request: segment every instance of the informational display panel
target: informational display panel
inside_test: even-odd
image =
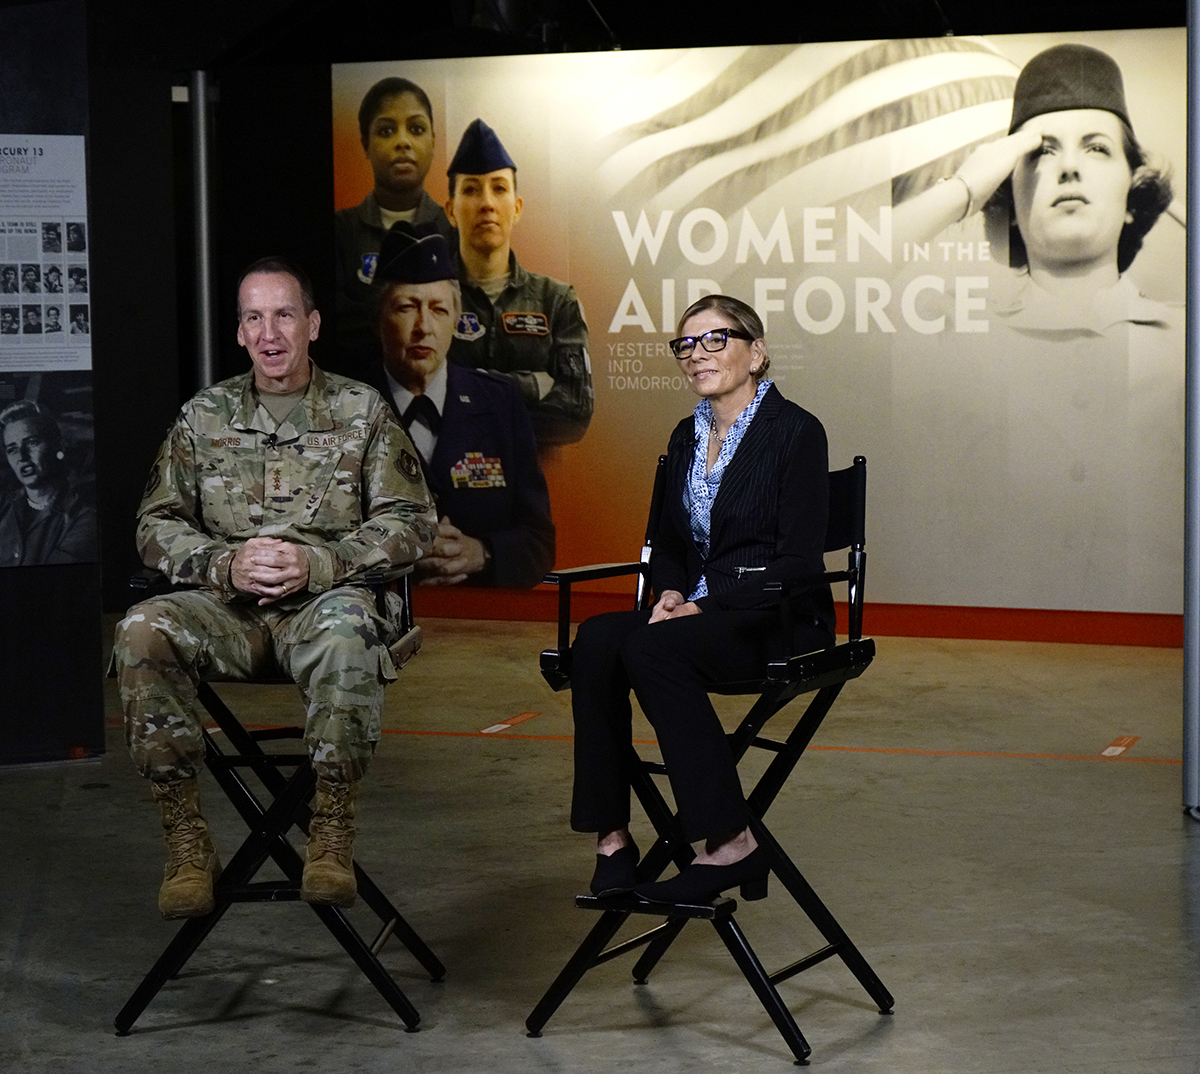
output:
[[[91,368],[90,321],[84,138],[77,136],[0,136],[0,369],[20,371]]]
[[[359,106],[379,80],[398,76],[419,85],[430,101],[435,140],[424,190],[438,204],[448,201],[446,169],[468,124],[484,119],[514,161],[521,211],[510,237],[520,267],[572,285],[583,307],[595,407],[583,437],[539,453],[550,487],[559,565],[629,558],[639,547],[653,466],[671,430],[695,403],[667,346],[682,311],[698,296],[721,291],[749,301],[764,319],[774,383],[825,423],[834,467],[868,456],[872,599],[903,604],[1179,613],[1182,599],[1186,34],[1181,30],[949,38],[336,65],[333,72],[335,210],[350,210],[371,196],[377,176],[360,135]],[[1017,76],[1043,50],[1069,42],[1099,49],[1118,67],[1132,139],[1098,121],[1080,132],[1039,116],[1040,143],[1013,163],[1012,197],[936,227],[915,211],[976,152],[1009,134]],[[1035,188],[1072,198],[1072,220],[1114,246],[1135,213],[1131,191],[1152,169],[1166,205],[1128,265],[1089,275],[1041,237]],[[1115,114],[1113,86],[1068,93],[1073,118]],[[338,270],[371,280],[366,248]]]
[[[6,460],[0,467],[0,665],[4,671],[0,702],[0,764],[59,761],[92,757],[104,751],[99,566],[97,560],[91,340],[93,318],[85,143],[88,126],[85,8],[79,0],[59,2],[10,5],[0,8],[0,38],[4,43],[3,79],[11,91],[0,96],[0,436]]]
[[[0,135],[0,427],[7,463],[0,473],[0,567],[95,562],[97,555],[91,380],[91,317],[84,137],[73,135]]]

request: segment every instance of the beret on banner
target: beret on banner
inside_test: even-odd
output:
[[[447,170],[447,175],[482,175],[508,168],[516,170],[516,166],[493,129],[488,126],[482,119],[476,118],[465,130],[452,160]]]
[[[1013,111],[1009,134],[1013,133],[1031,118],[1052,112],[1085,109],[1096,109],[1112,112],[1132,129],[1127,112],[1121,70],[1113,59],[1099,49],[1077,44],[1066,44],[1050,48],[1033,57],[1021,71],[1014,90]]]
[[[395,224],[384,237],[373,278],[375,282],[426,283],[457,278],[448,244],[433,224],[415,224],[402,221]]]

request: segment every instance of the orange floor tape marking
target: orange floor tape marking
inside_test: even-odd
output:
[[[1071,755],[1044,753],[1018,753],[994,751],[972,751],[897,749],[891,748],[809,745],[807,752],[837,752],[942,757],[969,757],[1011,759],[1070,760],[1088,761],[1111,760],[1115,762],[1153,764],[1179,765],[1183,762],[1177,758],[1105,757],[1094,754]],[[382,734],[444,737],[481,737],[484,732],[384,729]],[[503,734],[499,737],[540,741],[551,741],[572,742],[574,736],[556,735]],[[657,745],[657,740],[643,740],[633,739],[633,745]]]
[[[511,727],[540,715],[540,712],[523,712],[503,722],[495,724],[483,729],[479,734],[493,734]]]
[[[1123,751],[1140,739],[1136,736],[1122,736],[1100,754],[1085,754],[1019,753],[996,751],[972,751],[901,749],[894,748],[809,745],[807,752],[836,752],[941,757],[977,757],[982,758],[1095,761],[1109,760],[1127,763],[1181,765],[1183,760],[1176,758],[1122,757]],[[505,729],[539,715],[538,711],[519,714],[502,723],[477,732],[404,729],[382,729],[384,735],[406,735],[436,737],[481,737],[486,734],[499,734],[500,729]],[[512,734],[500,737],[538,741],[573,742],[573,736]],[[657,745],[657,740],[634,740],[633,745]],[[259,729],[278,725],[247,725],[246,729]],[[1116,753],[1109,753],[1115,747],[1121,747]],[[216,725],[205,724],[209,729]]]
[[[1122,754],[1139,740],[1139,736],[1119,736],[1107,747],[1101,751],[1101,756],[1108,757],[1116,757]]]

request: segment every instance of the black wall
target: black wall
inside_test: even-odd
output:
[[[0,571],[0,667],[5,673],[0,695],[0,764],[86,756],[103,751],[104,735],[101,706],[100,625],[100,572],[98,564],[7,568]],[[0,133],[87,135],[88,93],[83,4],[77,0],[0,8]]]

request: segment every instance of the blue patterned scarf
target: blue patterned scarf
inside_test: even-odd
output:
[[[707,455],[710,430],[715,427],[712,407],[707,399],[701,400],[694,409],[695,448],[683,494],[684,509],[689,513],[692,534],[703,556],[707,556],[709,548],[711,509],[718,492],[723,475],[756,412],[763,397],[773,382],[769,379],[758,383],[756,395],[731,426],[722,444],[718,457],[711,470],[707,470]],[[695,589],[687,599],[693,600],[708,594],[706,575],[702,574]]]

